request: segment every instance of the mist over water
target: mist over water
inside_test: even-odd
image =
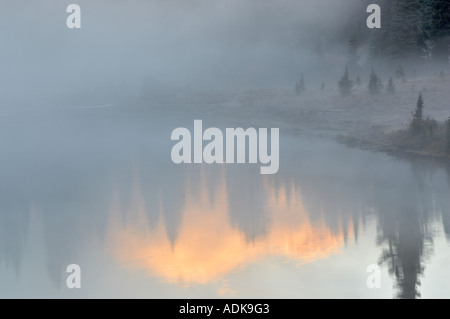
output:
[[[447,263],[449,230],[448,167],[418,162],[397,161],[385,155],[349,149],[326,139],[297,137],[285,131],[281,139],[282,154],[280,172],[272,176],[259,175],[259,165],[176,165],[167,160],[171,145],[164,142],[173,123],[188,126],[191,119],[151,113],[130,116],[118,108],[39,113],[28,117],[15,114],[2,119],[2,149],[7,150],[1,161],[1,266],[2,297],[214,297],[275,297],[299,298],[322,297],[340,298],[344,297],[389,298],[394,296],[413,297],[422,292],[423,297],[447,296],[438,272],[445,273]],[[65,267],[75,261],[84,269],[83,288],[78,291],[65,290]],[[382,289],[370,290],[365,286],[367,265],[379,263],[383,266]],[[286,277],[298,284],[287,286],[269,279]],[[19,124],[28,126],[35,134],[15,131]],[[250,289],[257,284],[264,288],[260,291]],[[256,277],[251,275],[252,269],[259,269]]]
[[[447,162],[395,157],[384,153],[352,148],[336,142],[335,137],[346,133],[355,135],[407,127],[419,90],[425,95],[425,114],[442,120],[448,117],[447,64],[443,77],[436,76],[441,67],[405,63],[406,80],[395,78],[393,64],[370,60],[373,32],[365,27],[367,0],[304,0],[130,1],[80,0],[82,28],[71,30],[66,27],[68,1],[44,0],[1,1],[0,6],[0,172],[0,297],[5,298],[118,298],[448,298],[450,250],[450,168]],[[260,175],[260,164],[173,164],[171,132],[178,127],[193,128],[194,120],[202,120],[204,128],[280,128],[280,166],[276,175]],[[338,83],[348,62],[349,38],[354,33],[359,39],[357,71],[349,70],[354,81],[359,71],[363,82],[346,98],[339,94]],[[394,76],[397,94],[372,96],[367,91],[370,68],[375,67],[385,86],[389,76]],[[77,263],[82,269],[82,289],[68,289],[66,266]],[[381,266],[381,288],[367,288],[368,265]],[[294,86],[304,76],[307,91],[297,94]]]

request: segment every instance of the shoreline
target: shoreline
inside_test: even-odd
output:
[[[403,148],[400,146],[393,143],[388,143],[377,140],[375,136],[373,139],[364,138],[360,138],[355,136],[349,135],[340,135],[336,137],[336,141],[340,143],[344,144],[349,147],[362,149],[377,152],[381,152],[401,159],[418,160],[423,160],[444,163],[450,163],[450,155],[445,155],[437,153],[428,152]]]

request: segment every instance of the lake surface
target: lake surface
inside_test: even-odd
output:
[[[259,165],[174,165],[170,157],[171,146],[170,133],[176,127],[192,127],[194,119],[202,116],[105,107],[97,108],[49,109],[5,111],[0,114],[0,297],[5,298],[80,298],[403,298],[450,298],[450,186],[450,166],[427,162],[399,160],[384,154],[348,148],[329,139],[298,135],[280,130],[280,169],[277,175],[259,175]],[[81,266],[81,289],[67,289],[66,269],[71,263]],[[380,288],[368,288],[368,265],[380,265]],[[232,122],[202,119],[204,126],[234,127]]]

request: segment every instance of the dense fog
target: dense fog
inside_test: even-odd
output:
[[[366,24],[368,0],[75,0],[81,9],[81,29],[70,29],[66,26],[68,0],[1,0],[0,13],[0,297],[192,297],[387,298],[447,297],[450,229],[450,203],[448,197],[450,181],[450,94],[449,85],[450,3],[440,0],[380,0],[382,29],[369,29]],[[260,164],[186,161],[178,164],[171,157],[175,140],[170,136],[177,127],[195,135],[194,120],[202,120],[204,130],[211,127],[222,133],[229,128],[275,128],[281,142],[264,150],[279,150],[279,168],[271,175],[260,175]],[[85,290],[66,290],[67,264],[81,264]],[[370,291],[366,285],[367,266],[373,264],[382,268],[383,288]],[[207,142],[200,131],[199,153]],[[242,147],[244,160],[251,153]]]
[[[26,105],[37,105],[99,96],[107,102],[112,99],[111,95],[140,96],[142,90],[156,92],[186,88],[203,89],[239,89],[266,87],[291,87],[301,72],[323,72],[328,74],[341,69],[345,61],[347,35],[342,32],[351,25],[363,29],[365,8],[361,1],[314,1],[310,0],[256,1],[245,0],[209,1],[202,0],[186,1],[77,1],[81,8],[81,29],[68,29],[66,25],[66,7],[72,2],[43,0],[37,1],[3,1],[0,5],[0,38],[3,44],[0,52],[2,107],[13,104]],[[344,57],[337,57],[327,65],[321,65],[317,50],[323,53],[344,53]]]

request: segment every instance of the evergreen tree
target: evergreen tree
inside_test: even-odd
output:
[[[389,79],[389,80],[387,88],[387,92],[390,94],[395,94],[395,87],[391,76]]]
[[[361,81],[360,77],[358,76],[356,79],[356,85],[359,86],[360,86],[362,82]]]
[[[368,87],[369,93],[373,94],[377,94],[380,93],[382,86],[381,82],[377,75],[376,74],[372,68],[372,70],[370,76]]]
[[[300,93],[304,93],[302,92],[306,91],[306,88],[303,74],[301,74],[301,79],[300,77],[299,85]]]
[[[383,12],[382,19],[382,28],[368,31],[369,37],[368,41],[369,45],[369,56],[373,63],[382,58],[387,58],[393,62],[397,62],[407,59],[417,60],[419,58],[424,59],[430,57],[430,40],[438,38],[442,39],[441,34],[448,34],[448,15],[450,15],[450,1],[446,0],[378,0],[378,4],[382,7]],[[434,51],[439,51],[444,46],[438,46],[434,45]]]
[[[377,4],[378,3],[382,9],[382,29],[371,29],[367,31],[369,34],[369,57],[372,63],[375,63],[379,60],[388,56],[388,50],[387,39],[389,39],[389,33],[391,20],[392,4],[392,0],[378,0]]]
[[[359,46],[359,42],[357,37],[356,34],[352,34],[348,42],[348,49],[347,66],[349,73],[353,75],[358,75],[359,73],[359,67],[358,63],[359,57],[357,53],[358,48]]]
[[[346,67],[344,75],[340,80],[338,84],[339,90],[342,96],[347,96],[351,94],[353,87],[353,80],[352,82],[349,78],[348,70]]]
[[[421,16],[421,28],[424,34],[424,39],[427,40],[431,39],[432,25],[433,21],[434,9],[434,4],[437,0],[419,0],[419,9]]]
[[[448,65],[449,61],[450,31],[450,1],[446,0],[433,0],[433,12],[431,20],[431,29],[430,33],[433,43],[433,52],[432,52],[434,61],[440,64]]]
[[[387,50],[388,58],[392,61],[398,61],[406,59],[411,59],[416,60],[421,57],[424,57],[425,53],[427,50],[425,33],[422,28],[422,22],[421,1],[419,0],[392,0],[391,15],[388,27]]]
[[[414,117],[417,121],[423,121],[423,111],[424,105],[422,93],[420,91],[417,103],[415,112]]]
[[[415,133],[422,131],[423,125],[423,111],[424,105],[422,93],[420,92],[417,102],[415,111],[413,114],[413,119],[411,125],[412,131]]]
[[[302,73],[300,80],[296,83],[296,91],[297,95],[299,95],[304,92],[306,91],[305,83],[304,78]]]

